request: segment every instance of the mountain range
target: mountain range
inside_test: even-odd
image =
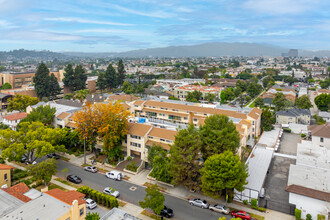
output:
[[[102,52],[95,53],[73,52],[59,52],[57,53],[49,51],[34,51],[21,49],[7,52],[0,52],[0,59],[3,60],[9,57],[19,59],[34,59],[38,58],[51,59],[70,59],[70,57],[89,57],[93,58],[110,57],[208,57],[231,56],[262,56],[279,57],[283,53],[288,52],[289,48],[285,48],[266,44],[244,43],[206,43],[202,44],[185,46],[171,46],[167,47],[133,50],[125,52]],[[326,57],[324,56],[330,57],[330,50],[325,50],[317,51],[299,50],[299,56],[308,57]]]

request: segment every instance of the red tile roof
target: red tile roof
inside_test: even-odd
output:
[[[2,117],[10,121],[13,121],[23,119],[26,117],[27,117],[28,114],[24,112],[20,112],[22,113],[18,113],[2,116]]]
[[[29,189],[25,183],[20,183],[18,184],[13,186],[9,188],[2,188],[2,190],[13,196],[22,201],[26,203],[27,202],[31,200],[31,199],[23,194],[29,191]]]
[[[0,170],[3,170],[14,169],[14,167],[8,165],[2,164],[0,164]]]
[[[78,201],[78,205],[86,203],[87,202],[82,199],[85,197],[85,194],[78,192],[74,190],[70,191],[64,191],[60,189],[56,188],[45,192],[45,193],[65,203],[69,205],[72,205],[73,201],[76,200]]]
[[[330,193],[328,192],[321,191],[313,189],[308,188],[303,186],[295,185],[294,184],[289,186],[285,189],[285,190],[292,193],[298,194],[309,197],[317,199],[324,201],[330,202]]]

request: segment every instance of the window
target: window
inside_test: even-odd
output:
[[[197,122],[197,119],[194,119],[195,122]]]
[[[171,143],[173,142],[170,140],[166,140],[166,142]]]
[[[184,120],[188,120],[188,118],[186,117],[184,117]]]
[[[320,142],[324,142],[324,138],[322,136],[320,139]]]
[[[256,122],[252,121],[252,125],[256,124],[254,123]]]
[[[138,105],[135,105],[135,107],[138,107]]]
[[[159,140],[165,142],[165,139],[161,139]]]
[[[133,142],[130,142],[130,144],[131,146],[141,148],[141,144]]]
[[[81,208],[80,211],[80,215],[81,217],[84,213],[84,208]]]
[[[141,137],[140,136],[132,135],[129,136],[134,139],[139,139],[140,141]]]
[[[70,220],[70,217],[69,217],[65,220]]]
[[[152,136],[148,136],[149,139],[153,139],[153,137]]]
[[[7,174],[8,173],[4,174],[4,179],[7,180]]]

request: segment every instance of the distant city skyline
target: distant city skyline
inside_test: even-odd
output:
[[[0,0],[0,51],[5,51],[22,48],[27,49],[61,51],[98,52],[119,52],[137,49],[198,44],[209,42],[241,42],[267,44],[288,48],[293,48],[311,50],[330,50],[330,2],[318,0],[227,0],[207,0],[203,1],[191,0],[176,1],[172,0],[133,0],[112,1],[100,0],[80,0],[74,1],[54,0]]]

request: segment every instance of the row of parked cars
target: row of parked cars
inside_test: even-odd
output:
[[[234,211],[230,212],[229,208],[223,205],[219,204],[211,205],[205,200],[197,198],[193,199],[190,199],[189,202],[190,205],[196,206],[200,207],[204,209],[209,209],[213,211],[228,215],[230,213],[232,217],[237,218],[239,218],[243,220],[250,220],[252,219],[250,214],[244,211],[240,210],[232,210]]]

